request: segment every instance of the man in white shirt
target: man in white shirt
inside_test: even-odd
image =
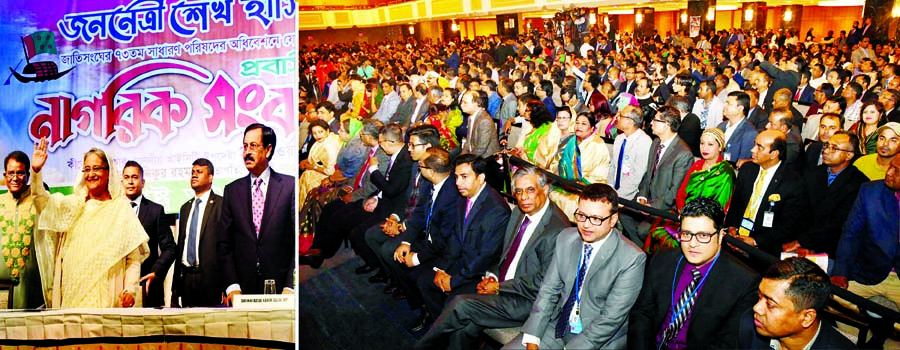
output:
[[[214,176],[214,165],[206,158],[199,158],[192,163],[190,184],[195,196],[181,206],[179,220],[179,231],[174,275],[172,283],[172,305],[184,307],[210,307],[222,304],[223,289],[219,282],[217,259],[217,225],[221,212],[222,197],[214,193],[211,188]]]
[[[714,80],[708,80],[700,83],[700,87],[698,91],[698,97],[693,107],[692,112],[699,117],[702,129],[717,125],[722,122],[723,118],[724,102],[717,97],[717,86]]]
[[[608,178],[610,183],[617,192],[619,197],[632,200],[636,197],[641,180],[648,168],[649,154],[652,142],[651,138],[640,128],[642,124],[642,112],[638,107],[628,106],[619,111],[618,127],[620,134],[615,138]],[[638,222],[642,220],[640,213],[629,211],[620,216],[621,226],[624,234],[636,242],[639,241],[637,231]]]

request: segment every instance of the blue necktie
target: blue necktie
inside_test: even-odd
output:
[[[555,333],[556,338],[561,338],[568,332],[569,324],[569,318],[575,305],[575,303],[582,285],[584,281],[584,277],[587,269],[587,265],[591,255],[593,247],[589,244],[584,244],[584,253],[579,271],[571,292],[568,297],[557,322]]]
[[[191,215],[191,219],[189,231],[187,249],[188,249],[187,258],[188,264],[193,267],[197,265],[196,262],[197,258],[196,254],[197,228],[198,224],[199,208],[200,203],[202,200],[198,197],[194,202],[194,207]]]
[[[622,168],[622,166],[627,139],[623,138],[623,142],[620,149],[617,163],[615,184],[615,188],[617,191],[620,187],[620,183]]]

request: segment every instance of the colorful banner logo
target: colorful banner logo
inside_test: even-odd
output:
[[[127,160],[136,160],[145,168],[145,195],[164,205],[168,212],[175,212],[192,194],[189,184],[191,163],[197,158],[208,158],[215,166],[214,190],[220,193],[225,184],[248,173],[241,160],[243,129],[253,123],[262,123],[274,128],[278,141],[271,167],[278,172],[297,175],[297,122],[296,3],[292,0],[160,0],[106,1],[68,0],[54,3],[19,3],[0,15],[0,66],[9,67],[9,73],[0,73],[0,90],[8,102],[0,106],[0,156],[17,149],[30,153],[34,142],[45,136],[49,141],[51,154],[43,177],[47,184],[57,189],[72,186],[80,175],[83,152],[94,146],[112,153],[119,167]]]

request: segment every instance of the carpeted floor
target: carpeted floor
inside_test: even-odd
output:
[[[417,339],[402,327],[413,324],[417,316],[405,301],[394,301],[390,295],[383,294],[384,284],[375,285],[368,283],[367,278],[375,273],[356,275],[353,270],[363,265],[362,259],[354,255],[350,248],[342,248],[335,257],[326,261],[320,269],[316,270],[306,266],[301,266],[298,271],[300,284],[298,293],[299,307],[298,339],[299,349],[321,350],[392,349],[411,349]]]

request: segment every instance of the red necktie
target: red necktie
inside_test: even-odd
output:
[[[359,188],[360,187],[364,172],[369,168],[370,161],[371,157],[373,157],[375,153],[375,149],[374,149],[369,152],[369,157],[366,158],[366,160],[362,166],[359,170],[356,175],[356,180],[355,180],[353,189],[355,190]]]

